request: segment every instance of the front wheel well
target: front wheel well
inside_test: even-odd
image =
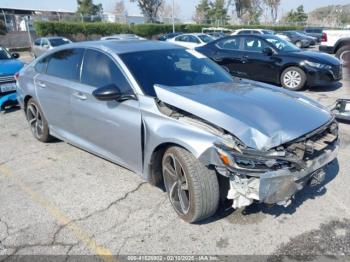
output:
[[[26,111],[28,101],[33,97],[29,95],[27,95],[26,97],[25,95],[24,102],[24,110]]]
[[[152,185],[157,186],[163,189],[164,190],[165,189],[163,180],[162,169],[162,159],[165,152],[169,147],[173,146],[177,146],[181,147],[180,145],[172,143],[164,143],[159,145],[153,150],[149,165],[149,181]]]

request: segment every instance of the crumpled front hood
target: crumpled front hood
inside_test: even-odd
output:
[[[161,101],[192,114],[228,131],[239,139],[247,146],[259,150],[267,150],[285,143],[300,137],[316,129],[331,120],[331,116],[329,112],[316,102],[296,93],[268,85],[258,83],[251,81],[238,81],[229,83],[220,83],[192,86],[181,87],[155,86],[156,95]]]
[[[20,70],[24,65],[25,64],[20,61],[15,59],[0,59],[0,77],[3,76],[7,76],[11,75],[11,76],[20,71]]]

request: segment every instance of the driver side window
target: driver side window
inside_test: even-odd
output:
[[[82,83],[97,88],[105,86],[110,84],[114,84],[120,89],[122,93],[132,93],[132,89],[129,84],[129,83],[121,71],[113,60],[108,56],[102,52],[90,49],[87,49],[84,56],[81,80]]]

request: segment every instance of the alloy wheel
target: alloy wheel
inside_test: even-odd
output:
[[[174,155],[169,153],[165,156],[165,160],[163,163],[163,175],[165,184],[171,203],[177,212],[184,215],[188,213],[190,206],[190,196],[188,183],[185,171],[180,162],[178,158]]]
[[[43,135],[44,128],[43,123],[42,117],[40,112],[35,104],[32,103],[28,105],[27,112],[27,118],[32,132],[36,138],[40,139]]]
[[[301,74],[299,72],[292,70],[287,72],[286,72],[284,76],[283,77],[284,84],[289,88],[294,89],[298,87],[301,84],[302,80]]]

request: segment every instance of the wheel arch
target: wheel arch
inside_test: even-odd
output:
[[[346,45],[350,45],[350,38],[346,38],[344,39],[338,40],[335,45],[334,52],[335,53],[341,48]]]
[[[144,173],[146,180],[153,185],[158,186],[164,189],[162,171],[162,164],[161,166],[163,156],[166,150],[171,147],[175,146],[180,147],[188,151],[194,155],[195,157],[197,152],[194,152],[194,151],[190,146],[180,142],[176,142],[175,141],[171,142],[163,142],[159,144],[154,148],[153,149],[149,157],[149,161],[146,160],[144,168],[145,172]]]
[[[26,111],[28,102],[32,97],[31,95],[27,95],[25,96],[23,102],[24,100],[24,109],[23,107],[24,111]]]

